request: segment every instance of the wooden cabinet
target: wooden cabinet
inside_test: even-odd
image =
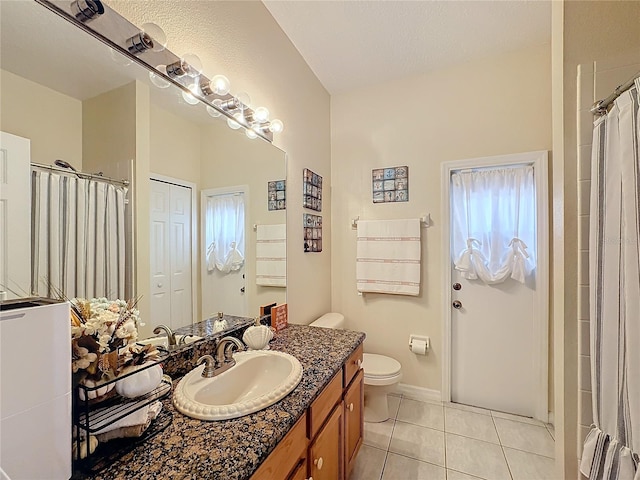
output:
[[[250,480],[345,480],[349,478],[363,439],[364,389],[364,376],[361,366],[363,355],[363,348],[361,344],[349,357],[341,368],[313,402],[303,416],[252,476]]]
[[[315,438],[309,450],[309,472],[313,480],[342,480],[344,476],[344,438],[343,409],[341,401],[333,410],[327,421]]]
[[[350,383],[353,378],[361,369],[362,362],[363,358],[363,344],[360,344],[358,348],[351,354],[345,363],[343,367],[343,387],[346,388]]]
[[[345,478],[348,479],[353,469],[357,454],[363,442],[364,420],[364,374],[363,370],[359,370],[355,377],[346,390],[344,395],[345,455]]]
[[[307,462],[306,458],[301,461],[292,473],[288,478],[287,480],[307,480],[307,474],[306,476],[307,468]]]
[[[305,412],[274,450],[254,474],[251,478],[253,480],[268,480],[299,479],[294,474],[299,470],[298,466],[303,465],[302,471],[306,474],[306,457],[308,444],[307,433],[307,414]]]

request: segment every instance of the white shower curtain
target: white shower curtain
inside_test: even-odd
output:
[[[92,297],[125,298],[125,200],[127,188],[100,181],[86,179],[33,168],[32,175],[32,291],[38,296],[55,297],[60,290],[67,298],[80,297],[88,298]]]
[[[640,219],[640,97],[640,80],[636,80],[635,86],[621,95],[615,102],[609,113],[596,121],[593,140],[590,224],[590,300],[592,397],[594,423],[585,441],[580,470],[591,479],[640,480]]]
[[[479,279],[488,284],[502,283],[510,277],[523,284],[535,265],[536,211],[534,169],[529,164],[510,168],[496,168],[468,171],[453,172],[451,179],[452,239],[452,247],[454,267],[467,279]]]

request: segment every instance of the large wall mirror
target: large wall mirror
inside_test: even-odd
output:
[[[150,82],[148,71],[35,1],[1,2],[1,108],[0,131],[29,140],[28,162],[52,166],[59,158],[84,173],[102,172],[106,177],[129,180],[123,235],[129,257],[126,272],[126,294],[142,296],[146,337],[157,324],[164,323],[175,329],[207,318],[220,311],[230,315],[257,316],[260,305],[286,301],[285,263],[261,264],[257,239],[264,226],[285,230],[285,209],[269,209],[269,183],[286,180],[286,154],[263,139],[248,139],[243,130],[231,130],[224,118],[212,118],[203,104],[188,102],[176,86],[160,89]],[[18,228],[8,228],[2,243],[8,250],[5,260],[24,254],[30,244],[31,255],[42,247],[31,242],[31,233],[19,239]],[[243,231],[243,240],[232,246],[219,233],[233,223],[219,214],[220,204],[231,204],[227,211],[242,209],[241,223],[234,226]],[[3,260],[4,279],[23,293],[28,290],[16,269]],[[17,214],[24,224],[30,223],[30,197],[19,214],[16,203],[9,204],[15,225]],[[266,245],[278,239],[267,231]],[[267,274],[279,280],[259,280]],[[229,269],[224,266],[235,259],[235,265]],[[45,208],[43,203],[36,203],[36,210]]]

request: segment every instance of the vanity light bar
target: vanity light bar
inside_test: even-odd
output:
[[[256,125],[246,118],[254,118],[254,110],[234,96],[228,93],[228,79],[220,74],[210,79],[200,72],[198,66],[190,64],[187,55],[181,57],[165,48],[156,48],[153,35],[145,32],[108,6],[97,0],[75,0],[71,2],[62,0],[34,0],[83,30],[136,63],[147,69],[151,74],[177,87],[186,95],[190,95],[206,105],[208,110],[218,112],[246,129],[251,129],[257,135],[269,142],[273,142],[273,133],[282,131],[282,122],[278,120]],[[195,92],[190,88],[194,77],[199,75]],[[162,71],[158,66],[166,66],[166,71]],[[151,43],[146,39],[145,35],[151,38]],[[199,71],[194,76],[194,70]]]

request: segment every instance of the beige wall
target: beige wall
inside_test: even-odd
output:
[[[0,112],[0,130],[32,140],[31,141],[31,161],[44,164],[52,164],[57,159],[62,159],[68,162],[78,170],[82,170],[82,103],[78,100],[60,93],[4,70],[0,70],[0,97],[2,101]]]
[[[295,194],[302,191],[302,170],[307,167],[324,176],[326,186],[331,184],[330,158],[329,95],[260,1],[238,2],[181,2],[178,8],[176,2],[139,1],[135,2],[112,0],[107,3],[139,26],[150,21],[160,24],[165,30],[169,39],[168,48],[177,53],[195,52],[203,59],[205,73],[209,76],[222,73],[230,78],[233,93],[248,91],[255,106],[264,105],[270,109],[272,117],[282,119],[285,124],[285,131],[277,135],[274,144],[287,152],[287,175],[289,198],[287,209],[288,238],[287,253],[289,267],[287,296],[291,321],[295,323],[307,323],[331,308],[330,270],[331,242],[324,242],[324,252],[317,254],[303,254],[302,199]],[[324,193],[326,199],[322,213],[325,227],[324,238],[330,238],[331,209],[327,188]]]
[[[578,275],[578,266],[584,253],[577,249],[580,214],[586,215],[588,203],[578,201],[579,190],[588,190],[590,183],[583,166],[579,169],[578,158],[589,160],[584,151],[588,147],[590,131],[582,127],[584,138],[579,138],[577,126],[579,122],[583,125],[589,121],[586,107],[589,97],[601,98],[608,95],[615,86],[627,80],[637,68],[632,64],[640,62],[640,29],[637,22],[640,17],[640,2],[570,1],[564,3],[564,79],[563,84],[564,92],[564,156],[563,160],[564,176],[564,273],[564,362],[564,443],[565,475],[575,478],[576,466],[576,451],[580,454],[582,439],[586,429],[577,430],[577,424],[588,420],[589,403],[586,392],[584,383],[579,383],[578,361],[579,357],[579,318],[585,318],[583,305],[582,310],[577,299],[584,296],[585,285]],[[595,90],[583,89],[578,105],[577,68],[579,64],[592,64],[597,64]],[[584,408],[579,411],[578,403]],[[581,111],[578,119],[578,107]]]
[[[136,121],[135,98],[136,92],[135,81],[87,100],[82,102],[83,126],[82,146],[83,150],[83,172],[92,173],[102,171],[104,175],[116,179],[124,179],[131,180],[131,163],[135,156],[135,140]]]
[[[551,150],[551,78],[550,45],[537,47],[444,70],[334,96],[331,105],[332,145],[333,256],[332,261],[332,305],[334,310],[344,313],[349,327],[367,332],[366,350],[393,356],[403,364],[403,383],[439,391],[441,384],[442,343],[442,299],[443,291],[441,265],[441,191],[440,166],[442,161],[539,150]],[[357,216],[368,219],[417,217],[430,212],[434,226],[423,231],[423,269],[421,295],[417,297],[374,295],[357,296],[355,286],[355,232],[351,227],[351,220]],[[409,203],[373,205],[371,195],[371,169],[397,165],[409,165]],[[413,355],[407,348],[409,333],[428,335],[432,341],[432,351],[425,357]]]
[[[150,116],[150,134],[151,138],[150,151],[150,167],[152,173],[180,179],[196,184],[199,191],[201,156],[201,127],[197,124],[162,108],[152,104]]]

